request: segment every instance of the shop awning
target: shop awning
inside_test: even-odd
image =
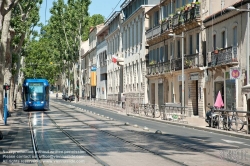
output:
[[[250,84],[243,86],[242,89],[242,93],[245,94],[250,93]]]

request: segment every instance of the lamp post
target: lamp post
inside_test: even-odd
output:
[[[176,35],[173,33],[169,34],[169,36],[173,36],[173,38],[179,37],[177,38],[182,38],[182,102],[181,100],[182,109],[183,107],[185,111],[184,104],[185,106],[184,101],[184,97],[185,93],[184,95],[185,88],[184,85],[185,87],[184,82],[184,33],[183,31],[181,35]]]

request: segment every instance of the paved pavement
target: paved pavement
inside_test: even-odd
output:
[[[0,129],[3,135],[3,139],[1,140],[0,141],[0,165],[16,165],[20,166],[28,164],[32,166],[37,165],[34,161],[33,154],[33,148],[30,136],[29,124],[28,117],[27,119],[28,114],[24,112],[23,112],[21,107],[18,107],[18,108],[14,110],[15,111],[11,113],[11,118],[10,116],[7,120],[7,125],[4,125],[3,120],[0,120]],[[28,141],[23,141],[26,140]]]

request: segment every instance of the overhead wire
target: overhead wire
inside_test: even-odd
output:
[[[107,18],[105,18],[106,20],[111,16],[118,5],[120,4],[121,0],[116,4],[115,8],[113,8],[113,9]]]

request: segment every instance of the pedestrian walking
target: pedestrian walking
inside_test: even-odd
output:
[[[16,100],[14,100],[14,107],[16,110]]]
[[[123,109],[125,109],[125,105],[126,97],[124,93],[121,98],[122,106]]]
[[[56,100],[58,97],[58,91],[56,94]]]

